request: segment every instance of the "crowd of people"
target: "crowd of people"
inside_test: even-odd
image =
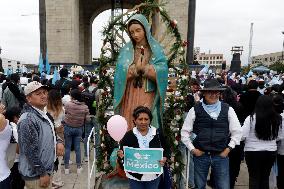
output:
[[[245,160],[248,168],[250,189],[270,189],[273,185],[273,176],[277,175],[277,184],[278,189],[284,188],[283,181],[283,141],[284,135],[283,131],[284,109],[283,99],[284,93],[284,75],[264,74],[254,73],[250,75],[243,76],[229,73],[228,75],[224,74],[212,74],[192,75],[191,84],[191,92],[186,99],[188,111],[181,132],[182,141],[185,145],[192,155],[189,168],[189,181],[188,185],[193,188],[205,188],[206,184],[210,185],[213,188],[234,188],[236,182],[239,174],[241,161]],[[211,173],[210,178],[207,182],[207,176],[211,166]],[[276,167],[275,171],[271,171],[273,166]]]
[[[238,178],[241,163],[244,159],[248,167],[249,179],[249,188],[253,189],[264,188],[269,188],[269,178],[273,166],[278,167],[277,185],[278,189],[283,188],[283,165],[284,149],[283,111],[284,107],[283,96],[284,86],[283,77],[279,76],[277,82],[272,84],[263,74],[254,73],[244,81],[227,75],[225,79],[216,75],[196,76],[190,79],[189,87],[191,92],[185,99],[187,110],[184,123],[181,132],[181,140],[191,153],[191,160],[189,168],[189,186],[193,188],[204,188],[207,184],[214,188],[226,189],[233,188]],[[15,188],[58,188],[63,186],[60,166],[64,164],[64,174],[70,174],[70,153],[73,146],[76,156],[77,175],[82,173],[82,162],[87,161],[87,137],[94,126],[99,128],[96,119],[96,106],[101,97],[97,86],[98,80],[95,76],[86,76],[76,75],[72,78],[68,77],[69,71],[64,68],[60,70],[61,79],[54,84],[35,75],[31,78],[14,73],[5,79],[2,75],[0,115],[0,125],[1,153],[11,153],[8,148],[14,149],[13,162],[8,163],[3,155],[0,159],[0,185],[2,189]],[[149,148],[164,148],[164,158],[160,162],[162,167],[170,156],[170,148],[165,139],[166,134],[159,128],[151,127],[153,116],[151,110],[146,106],[138,106],[132,111],[133,128],[128,131],[120,143],[121,148],[118,152],[118,163],[123,170],[123,146]],[[130,188],[141,188],[158,187],[160,180],[160,175],[144,175],[125,172],[125,176],[129,178]],[[80,142],[84,142],[84,158],[81,158]],[[91,104],[83,97],[87,95],[94,97]],[[210,180],[206,179],[211,168]],[[143,142],[144,137],[148,138],[147,143]],[[13,143],[17,144],[17,148],[12,148]]]
[[[72,78],[68,77],[69,72],[65,67],[59,71],[61,78],[53,86],[52,82],[44,79],[35,74],[30,79],[25,73],[21,77],[16,72],[7,77],[1,76],[1,94],[0,117],[1,127],[0,131],[1,147],[1,152],[0,165],[0,188],[3,189],[44,188],[58,188],[64,185],[61,175],[61,165],[64,165],[64,174],[70,174],[70,163],[74,163],[70,160],[70,153],[73,147],[76,154],[76,158],[77,174],[82,174],[82,162],[87,162],[87,139],[93,127],[99,128],[95,117],[97,107],[95,102],[99,101],[100,92],[97,87],[98,80],[96,76],[86,76],[76,75]],[[83,159],[81,156],[81,141],[84,142],[84,153]],[[14,150],[10,150],[14,146]],[[86,100],[87,96],[89,101]]]

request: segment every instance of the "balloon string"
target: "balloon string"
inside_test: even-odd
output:
[[[118,141],[118,148],[120,151],[120,143]],[[124,161],[124,160],[122,159],[120,160],[123,165]]]

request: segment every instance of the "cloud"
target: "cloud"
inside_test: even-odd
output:
[[[27,63],[36,63],[38,59],[39,47],[39,19],[37,14],[38,12],[38,0],[24,0],[26,1],[12,0],[7,1],[5,0],[1,0],[0,13],[0,46],[3,48],[1,56],[12,59],[17,60],[23,61]],[[29,16],[20,16],[24,14]]]
[[[211,48],[211,52],[218,53],[224,53],[227,63],[230,62],[232,57],[230,53],[231,46],[244,46],[244,51],[242,57],[242,62],[244,65],[247,61],[250,33],[250,23],[253,21],[254,25],[253,46],[252,55],[255,55],[267,53],[281,51],[283,37],[280,32],[284,30],[283,19],[284,21],[284,15],[282,10],[284,6],[284,1],[280,0],[266,1],[268,0],[240,0],[236,1],[232,0],[217,0],[213,1],[207,0],[197,0],[196,21],[195,44],[201,48],[201,51],[207,51]]]
[[[250,30],[250,23],[254,22],[254,30],[252,55],[255,55],[279,51],[282,51],[282,45],[284,37],[281,33],[284,29],[284,23],[283,25],[284,15],[283,10],[284,4],[283,0],[215,0],[196,0],[197,5],[196,16],[195,46],[199,46],[202,52],[211,50],[212,53],[223,53],[227,61],[230,62],[232,57],[230,51],[232,46],[244,46],[244,53],[242,57],[242,62],[246,64],[248,51]],[[38,0],[0,0],[0,45],[3,49],[1,57],[4,57],[18,60],[22,60],[28,63],[37,63],[39,54],[39,28],[38,7]],[[98,57],[100,53],[100,49],[102,45],[101,36],[102,27],[107,24],[110,16],[110,11],[105,11],[99,15],[94,21],[93,26],[93,56]]]

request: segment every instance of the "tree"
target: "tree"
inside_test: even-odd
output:
[[[281,60],[277,60],[277,61],[269,66],[270,69],[278,72],[278,73],[282,72],[283,74],[284,70],[284,64]]]
[[[251,66],[249,63],[248,65],[243,67],[241,71],[241,74],[246,74],[251,70]]]

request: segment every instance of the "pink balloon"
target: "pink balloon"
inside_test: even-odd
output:
[[[108,120],[107,124],[107,128],[108,132],[113,139],[118,142],[122,139],[127,131],[127,126],[128,128],[127,122],[125,118],[119,115],[114,115]]]

